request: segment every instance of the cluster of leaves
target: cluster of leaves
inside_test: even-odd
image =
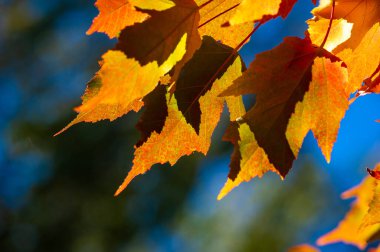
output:
[[[290,170],[308,132],[312,131],[325,158],[329,162],[341,122],[352,101],[363,95],[380,92],[380,2],[376,0],[321,0],[318,7],[313,10],[313,19],[307,21],[309,27],[304,38],[288,37],[279,45],[271,50],[258,54],[252,63],[246,68],[238,52],[256,30],[268,21],[279,17],[286,18],[297,0],[272,0],[268,1],[240,0],[96,0],[99,13],[87,33],[104,32],[111,38],[119,38],[116,47],[103,55],[99,70],[89,83],[82,99],[82,105],[76,108],[78,116],[59,133],[80,122],[94,122],[107,119],[112,121],[130,112],[145,109],[137,125],[142,137],[136,145],[132,169],[118,190],[116,195],[126,188],[133,178],[148,171],[154,164],[169,162],[172,166],[183,156],[198,152],[207,155],[211,142],[211,137],[219,121],[225,104],[228,108],[231,122],[223,138],[234,145],[228,179],[218,198],[222,198],[242,182],[247,181],[271,171],[284,178]],[[371,226],[371,230],[351,241],[333,233],[321,238],[320,245],[341,239],[363,247],[375,228]],[[358,200],[352,211],[363,211],[364,200],[368,208],[369,193],[363,196],[357,189],[344,195],[357,196]],[[257,100],[252,108],[245,109],[242,97],[247,94],[254,94]],[[361,191],[369,190],[369,184],[378,183],[372,178],[365,182]],[[362,230],[371,224],[351,224],[359,225]],[[380,215],[370,219],[379,223]],[[376,177],[376,171],[371,171],[372,176]],[[349,99],[355,93],[355,99]]]

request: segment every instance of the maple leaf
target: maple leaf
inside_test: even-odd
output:
[[[356,199],[351,208],[344,218],[335,229],[318,239],[317,244],[320,245],[324,245],[337,242],[343,242],[355,245],[361,249],[364,249],[367,245],[367,243],[373,235],[380,231],[380,182],[367,175],[360,185],[342,194],[342,198],[346,199],[348,198],[355,197]],[[380,163],[375,170],[380,170]]]
[[[165,94],[168,114],[160,133],[153,131],[149,138],[143,144],[136,148],[133,163],[133,167],[124,181],[117,191],[116,195],[120,193],[130,182],[136,176],[144,173],[150,169],[152,165],[158,163],[162,164],[168,162],[173,166],[180,157],[191,154],[195,151],[202,153],[206,155],[210,146],[212,133],[219,121],[225,102],[227,103],[230,113],[231,120],[234,120],[245,112],[241,97],[232,97],[224,98],[217,96],[232,83],[232,81],[241,75],[243,65],[239,57],[228,67],[223,75],[212,83],[212,87],[203,95],[198,98],[201,111],[201,121],[198,135],[191,125],[187,123],[185,118],[178,107],[176,98],[169,93]],[[201,47],[201,51],[207,48],[215,48],[213,47]],[[210,40],[204,40],[204,43],[210,43]],[[207,60],[213,61],[214,57]],[[221,64],[218,60],[216,63]],[[146,120],[149,124],[149,119]]]
[[[147,0],[96,0],[99,13],[87,33],[104,32],[111,38],[119,37],[116,47],[103,55],[100,69],[89,83],[82,99],[82,105],[76,108],[78,116],[58,134],[74,124],[81,122],[94,122],[105,119],[113,120],[131,111],[138,111],[144,106],[145,110],[136,126],[141,133],[141,139],[136,143],[133,166],[124,181],[115,194],[119,194],[136,176],[144,173],[157,163],[169,163],[173,166],[181,157],[197,152],[207,155],[211,142],[211,137],[220,119],[225,102],[229,109],[231,122],[223,139],[234,144],[228,180],[218,196],[219,200],[241,183],[271,171],[285,177],[297,157],[307,132],[312,131],[325,158],[329,162],[341,122],[348,108],[350,94],[358,90],[358,94],[380,93],[380,2],[376,0],[321,0],[319,6],[313,10],[314,19],[308,21],[309,28],[305,39],[289,38],[272,50],[259,54],[244,73],[245,67],[237,53],[261,24],[280,16],[286,19],[297,0],[271,0],[267,1],[245,0],[167,0],[163,1]],[[322,243],[341,240],[363,247],[371,237],[380,232],[380,216],[379,181],[370,178],[355,190],[348,192],[344,196],[356,196],[358,200],[337,229],[318,241]],[[256,94],[256,103],[247,113],[242,101],[243,94]],[[311,246],[301,245],[293,251],[316,251]],[[360,234],[355,237],[344,229],[359,230]],[[379,177],[378,169],[368,172],[375,178]],[[328,51],[339,52],[336,57]],[[363,194],[371,188],[371,193]],[[254,21],[259,24],[254,28]]]
[[[211,89],[213,80],[220,78],[234,61],[238,55],[234,53],[234,49],[232,48],[216,42],[213,38],[204,35],[202,46],[194,55],[191,61],[190,61],[184,66],[176,83],[174,94],[176,98],[178,107],[186,119],[186,120],[199,134],[199,130],[201,118],[201,111],[199,101],[198,99]],[[213,60],[209,60],[212,56]]]
[[[252,31],[253,27],[253,22],[246,22],[242,24],[231,26],[223,27],[222,25],[226,23],[231,17],[235,15],[237,8],[241,1],[242,0],[214,0],[206,5],[200,9],[200,24],[198,28],[201,35],[205,35],[212,36],[215,40],[220,41],[224,44],[229,46],[234,47],[238,46],[243,39]],[[208,2],[208,0],[196,0],[197,6],[201,6]],[[246,40],[245,43],[246,43],[250,40]]]
[[[247,123],[254,135],[259,146],[264,149],[270,161],[276,168],[283,177],[287,174],[298,151],[293,143],[289,144],[288,140],[294,141],[298,136],[292,137],[291,129],[287,130],[289,120],[296,108],[297,103],[303,100],[312,79],[312,67],[314,60],[318,57],[325,57],[335,61],[340,61],[328,52],[312,45],[308,38],[302,39],[293,37],[285,39],[283,43],[271,50],[257,55],[256,59],[252,62],[247,71],[228,88],[222,95],[229,95],[256,94],[256,105],[243,116],[241,122]],[[315,81],[319,81],[317,85],[324,85],[313,91],[315,96],[321,93],[328,98],[328,93],[334,90],[330,85],[336,85],[329,78],[334,78],[334,74],[327,76],[319,75]],[[339,76],[344,77],[344,73],[340,75],[344,68],[338,68],[334,65],[334,69],[339,70]],[[337,86],[345,84],[345,78],[336,84]],[[343,96],[339,96],[339,104],[344,103]],[[323,119],[323,111],[319,117],[313,121]],[[335,105],[335,100],[328,104]],[[345,111],[346,107],[338,107]],[[308,127],[312,128],[313,124]]]
[[[337,137],[341,121],[349,107],[349,94],[345,91],[348,80],[348,76],[347,69],[341,66],[339,62],[333,63],[329,59],[317,57],[314,61],[312,68],[312,79],[309,88],[302,101],[297,104],[294,112],[290,119],[287,127],[286,136],[296,157],[302,145],[303,140],[310,129],[312,131],[327,162],[330,162],[332,149]]]
[[[247,182],[256,177],[261,177],[268,171],[279,173],[275,167],[271,164],[263,148],[260,147],[257,142],[254,135],[246,123],[239,124],[235,122],[231,124],[222,140],[233,142],[234,146],[234,150],[231,158],[229,178],[220,192],[217,198],[219,201],[226,196],[233,189],[238,186],[243,182]]]
[[[379,64],[380,60],[380,24],[378,22],[366,33],[363,39],[357,47],[353,50],[349,48],[342,51],[337,56],[342,59],[346,64],[348,68],[349,74],[349,83],[347,87],[347,92],[352,93],[356,91],[362,87],[363,81],[372,75],[376,70]]]
[[[137,122],[136,127],[141,133],[140,140],[136,143],[136,147],[141,146],[149,137],[153,132],[161,133],[163,127],[167,116],[168,116],[168,112],[166,102],[166,92],[167,87],[163,85],[158,85],[154,90],[143,98],[143,102],[144,104],[145,110],[139,119],[138,124]]]
[[[242,0],[235,13],[229,21],[229,24],[234,25],[241,24],[247,22],[256,21],[265,22],[271,19],[277,18],[277,17],[281,16],[285,19],[292,9],[297,0],[272,0],[266,1],[246,0]]]
[[[331,28],[329,35],[324,46],[325,49],[331,52],[334,49],[339,45],[345,41],[350,38],[353,24],[349,23],[344,19],[340,19],[333,22]],[[307,23],[309,27],[307,32],[310,34],[310,38],[314,45],[318,45],[322,44],[325,38],[327,30],[328,29],[330,20],[326,19],[320,19],[318,20],[308,20]]]
[[[174,0],[175,6],[169,9],[160,12],[153,10],[147,10],[143,11],[151,16],[151,17],[142,23],[138,23],[133,26],[127,27],[121,32],[116,48],[126,54],[128,58],[134,58],[143,66],[155,61],[160,65],[165,61],[174,50],[183,36],[187,33],[186,48],[186,52],[181,61],[176,64],[176,77],[180,70],[185,63],[190,60],[193,54],[201,46],[201,39],[198,30],[199,21],[200,17],[199,12],[199,8],[193,0]]]
[[[332,63],[329,59],[317,57],[314,61],[312,68],[312,76],[309,89],[304,95],[302,102],[298,102],[293,113],[288,121],[285,135],[294,156],[296,157],[304,139],[309,130],[313,132],[320,146],[328,161],[330,160],[330,154],[338,132],[340,122],[348,108],[348,95],[345,91],[345,85],[347,81],[347,72],[345,68],[342,68],[338,62]],[[229,178],[220,193],[217,199],[221,199],[242,182],[247,182],[256,177],[262,177],[266,172],[270,171],[275,172],[282,176],[278,168],[273,166],[273,163],[269,161],[264,147],[260,147],[253,132],[251,132],[249,124],[245,123],[238,125],[234,123],[227,132],[224,139],[233,143],[235,147],[231,160]],[[270,113],[270,110],[262,109],[266,113]],[[275,139],[279,139],[278,134]],[[272,118],[273,121],[278,118]],[[289,155],[289,158],[294,157]]]
[[[335,9],[333,19],[345,18],[348,22],[353,23],[352,34],[349,40],[340,45],[337,49],[339,51],[345,48],[355,49],[369,29],[374,25],[380,21],[380,2],[377,0],[335,0]],[[314,15],[329,19],[331,14],[332,0],[325,0],[320,2],[320,6],[319,6],[312,11]]]
[[[95,32],[104,32],[111,38],[117,37],[122,29],[126,27],[134,24],[139,22],[143,22],[149,16],[146,14],[136,10],[134,6],[127,0],[97,0],[95,5],[99,10],[99,14],[93,21],[92,25],[86,33],[88,35],[92,34]]]
[[[55,135],[58,135],[73,125],[82,122],[95,122],[101,120],[108,119],[111,121],[127,113],[132,110],[137,111],[143,106],[142,98],[154,89],[162,76],[176,64],[183,56],[185,52],[186,33],[177,46],[177,47],[164,63],[158,66],[156,62],[152,62],[142,67],[136,60],[128,58],[120,51],[110,51],[103,55],[103,59],[100,69],[88,86],[82,100],[82,105],[76,108],[77,117],[63,129]]]

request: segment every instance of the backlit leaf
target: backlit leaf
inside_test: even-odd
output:
[[[229,21],[230,25],[235,25],[253,21],[260,21],[264,22],[282,15],[283,19],[288,15],[294,5],[298,0],[270,0],[266,1],[246,0],[242,0],[235,13]]]
[[[238,186],[243,182],[247,182],[256,177],[262,177],[266,172],[271,171],[278,173],[276,169],[269,161],[264,149],[259,146],[249,126],[245,123],[239,125],[235,123],[230,126],[228,134],[223,139],[231,141],[234,145],[234,151],[232,156],[230,165],[231,171],[228,179],[218,196],[218,201],[224,197],[233,189]]]
[[[225,100],[230,110],[230,118],[234,119],[240,116],[244,111],[244,107],[241,97],[231,98],[226,99],[217,96],[232,83],[232,81],[241,75],[242,65],[240,58],[236,58],[235,62],[228,68],[222,77],[214,82],[211,89],[199,98],[199,102],[201,111],[201,123],[198,135],[192,126],[186,122],[185,118],[178,108],[176,98],[167,93],[166,96],[168,115],[161,133],[153,132],[151,135],[142,145],[136,148],[133,163],[133,167],[122,184],[117,191],[116,195],[120,193],[131,181],[136,176],[144,173],[150,169],[152,165],[159,163],[163,164],[169,162],[172,166],[177,162],[180,157],[189,155],[196,151],[206,155],[209,149],[211,142],[211,137],[215,128],[219,121],[224,105]]]
[[[200,104],[198,99],[211,89],[214,80],[219,79],[224,74],[227,69],[234,61],[238,55],[234,51],[233,49],[217,42],[210,37],[204,35],[202,46],[194,55],[191,61],[190,61],[184,66],[178,79],[176,82],[174,94],[176,98],[178,107],[184,116],[187,122],[199,133],[201,114]]]
[[[307,133],[311,130],[313,133],[323,154],[328,162],[330,162],[332,149],[337,137],[341,121],[343,118],[349,106],[349,95],[345,90],[348,82],[347,69],[341,66],[340,62],[332,63],[329,59],[317,57],[314,61],[312,68],[312,80],[309,89],[303,98],[303,100],[296,105],[295,111],[288,124],[286,134],[288,141],[295,156],[297,156],[298,152]]]
[[[183,56],[185,52],[186,35],[185,33],[177,47],[164,63],[158,66],[156,62],[152,62],[142,67],[136,60],[128,58],[120,51],[110,51],[103,55],[103,59],[100,69],[94,78],[96,85],[89,85],[84,96],[82,105],[76,108],[78,115],[73,121],[57,134],[59,134],[71,126],[80,122],[96,122],[100,120],[108,119],[111,121],[127,113],[132,110],[137,111],[144,105],[141,99],[155,88],[162,76],[176,64]]]
[[[361,87],[364,80],[369,77],[376,69],[380,62],[380,24],[377,23],[366,33],[363,39],[360,43],[354,50],[350,49],[346,49],[339,53],[338,55],[347,65],[349,73],[349,84],[347,87],[347,92],[352,93],[356,91]]]
[[[376,0],[336,0],[335,5],[335,11],[334,18],[337,19],[345,18],[348,22],[353,23],[352,33],[351,38],[337,48],[340,50],[347,48],[355,49],[360,43],[367,32],[374,25],[380,21],[380,1]],[[331,14],[332,0],[325,0],[320,2],[320,6],[314,9],[313,12],[314,15],[329,19]]]
[[[335,229],[318,239],[318,245],[324,245],[337,242],[343,242],[355,245],[361,249],[364,249],[367,245],[368,240],[375,234],[380,231],[380,214],[379,209],[380,193],[380,182],[369,176],[367,176],[360,185],[342,194],[343,199],[355,197],[356,199],[351,208],[344,218]],[[380,166],[379,164],[375,170],[379,170]]]
[[[345,41],[350,38],[351,34],[352,24],[348,23],[345,19],[338,19],[340,20],[335,20],[332,24],[331,30],[324,46],[325,49],[331,52],[334,49],[339,45]],[[308,31],[310,35],[311,41],[316,45],[321,45],[326,35],[330,20],[326,19],[320,19],[316,21],[314,20],[308,20],[307,23],[309,26]]]
[[[324,50],[313,46],[308,38],[302,40],[297,38],[286,38],[283,43],[271,50],[257,55],[256,59],[252,62],[247,71],[229,88],[221,95],[227,95],[256,94],[256,105],[244,115],[241,121],[247,124],[253,133],[258,144],[266,153],[270,161],[284,178],[290,169],[298,151],[295,151],[294,144],[288,142],[289,136],[293,133],[287,133],[287,125],[295,109],[298,102],[301,102],[309,88],[310,83],[312,79],[312,67],[314,60],[318,57],[327,57],[334,61],[339,60]],[[316,94],[327,92],[326,88],[320,87]],[[326,79],[315,85],[322,84],[326,86]],[[322,79],[319,75],[317,78]],[[341,85],[341,82],[336,85]]]
[[[199,31],[201,35],[205,35],[212,36],[215,40],[220,41],[224,44],[233,47],[233,48],[239,45],[242,40],[252,31],[253,27],[253,22],[246,22],[242,24],[231,26],[223,27],[223,24],[227,23],[235,14],[238,6],[242,0],[215,0],[208,4],[204,7],[200,9],[200,17],[201,15]],[[196,0],[198,6],[200,6],[209,0]],[[248,42],[249,40],[245,41]]]
[[[175,0],[175,6],[169,9],[160,12],[154,11],[146,11],[151,17],[142,23],[138,23],[133,26],[127,27],[121,32],[116,49],[125,53],[128,58],[135,58],[142,66],[156,61],[160,66],[170,56],[181,39],[186,33],[186,52],[180,62],[176,63],[176,75],[178,75],[180,70],[185,63],[190,60],[193,54],[201,46],[201,39],[198,30],[199,21],[200,17],[197,4],[192,0]],[[173,65],[169,67],[166,72],[172,69]]]
[[[87,32],[87,36],[95,32],[104,32],[111,38],[117,37],[121,30],[126,27],[145,20],[149,16],[146,14],[136,10],[129,0],[97,0],[95,4],[99,10],[99,14],[93,21],[93,23]]]

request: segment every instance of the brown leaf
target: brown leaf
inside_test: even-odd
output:
[[[155,164],[159,163],[163,164],[167,162],[173,165],[183,156],[191,154],[196,151],[206,155],[209,149],[213,132],[219,121],[225,102],[226,102],[230,111],[230,117],[232,120],[242,115],[245,111],[242,101],[242,97],[218,97],[218,95],[232,83],[232,81],[241,75],[242,64],[240,58],[236,58],[233,64],[229,67],[221,78],[214,81],[211,89],[199,98],[199,102],[201,111],[201,121],[199,133],[198,135],[192,126],[187,123],[183,115],[178,108],[176,98],[168,93],[166,95],[166,99],[168,111],[168,116],[160,133],[154,132],[151,135],[142,145],[136,148],[133,162],[133,166],[124,181],[115,194],[116,195],[122,192],[135,177],[146,172]]]
[[[295,156],[286,136],[286,133],[289,120],[296,107],[296,104],[301,101],[308,90],[312,77],[312,66],[316,57],[325,57],[329,58],[333,61],[337,61],[338,59],[326,51],[317,47],[313,46],[308,38],[302,39],[292,37],[285,39],[283,43],[271,50],[257,55],[256,59],[252,62],[247,71],[238,79],[234,83],[230,88],[225,91],[222,95],[227,95],[256,94],[256,105],[243,116],[242,121],[248,124],[255,137],[259,146],[264,149],[270,161],[276,168],[283,177],[287,174],[291,167]]]
[[[199,21],[200,17],[197,4],[192,0],[175,0],[175,6],[167,10],[161,11],[143,11],[152,16],[142,23],[135,24],[134,26],[127,27],[121,32],[116,49],[125,53],[128,58],[134,58],[143,66],[151,62],[157,62],[159,66],[165,61],[174,50],[182,37],[187,34],[186,47],[186,53],[180,64],[181,66],[191,58],[194,52],[198,49],[201,44],[201,39],[198,30]]]
[[[199,129],[201,117],[201,111],[199,102],[199,98],[211,89],[213,82],[221,77],[238,56],[231,47],[229,47],[217,42],[212,38],[208,36],[204,36],[201,48],[195,53],[193,57],[183,68],[177,81],[174,94],[176,98],[178,107],[183,114],[189,124],[199,133]]]

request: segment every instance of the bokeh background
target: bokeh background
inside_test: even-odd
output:
[[[271,174],[242,185],[220,202],[215,199],[226,179],[231,146],[220,140],[227,123],[219,125],[208,158],[198,155],[182,158],[175,167],[157,166],[145,175],[138,177],[120,197],[114,198],[113,193],[129,170],[133,154],[133,146],[139,136],[134,127],[138,115],[132,114],[112,122],[78,125],[58,137],[51,137],[75,116],[72,108],[78,105],[86,83],[97,69],[99,57],[116,43],[102,34],[84,35],[97,13],[92,1],[80,0],[0,0],[0,252],[65,251],[91,252],[128,251],[286,251],[290,246],[307,242],[313,244],[318,237],[335,227],[352,202],[340,200],[339,194],[360,182],[366,174],[365,168],[374,166],[380,159],[380,126],[373,121],[379,118],[380,99],[375,96],[365,96],[354,103],[343,121],[330,165],[325,162],[312,135],[308,135],[299,157],[285,182]],[[261,27],[240,53],[247,64],[253,60],[256,53],[270,49],[280,43],[284,36],[302,36],[306,29],[305,20],[311,17],[312,1],[300,0],[287,20],[276,19]],[[335,244],[323,247],[321,251],[358,251],[355,247]]]

